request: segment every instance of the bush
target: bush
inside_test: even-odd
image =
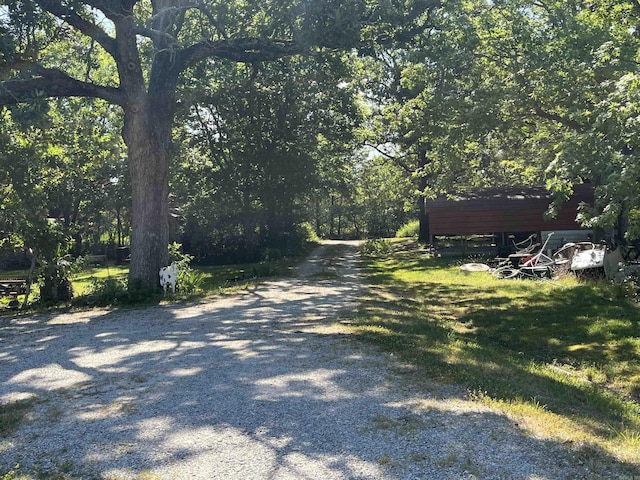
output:
[[[161,293],[156,289],[151,289],[143,287],[140,280],[135,280],[128,284],[126,279],[109,277],[104,279],[94,279],[90,293],[74,299],[74,305],[107,307],[105,306],[128,305],[146,304],[158,302],[162,297]]]
[[[296,226],[295,232],[296,236],[301,242],[308,243],[319,243],[321,240],[314,228],[309,222],[305,222]]]
[[[375,239],[373,240],[367,240],[360,248],[361,253],[365,255],[380,255],[385,254],[390,252],[391,248],[390,243],[382,239]]]
[[[86,297],[87,303],[97,306],[106,306],[124,303],[128,300],[128,290],[126,281],[121,279],[113,278],[108,278],[104,279],[94,279],[92,287],[92,292]]]
[[[70,301],[73,296],[73,291],[70,274],[79,267],[74,262],[68,254],[48,261],[41,260],[42,267],[39,276],[42,282],[40,288],[40,301],[45,304],[54,304],[61,301],[66,302]]]
[[[176,287],[179,292],[187,294],[192,294],[199,290],[205,276],[200,272],[195,271],[191,268],[190,264],[194,257],[181,251],[182,245],[175,242],[169,245],[169,251],[170,261],[178,265],[178,276],[176,284]]]
[[[418,237],[419,235],[420,222],[417,220],[413,220],[403,225],[396,233],[396,238],[411,238]]]

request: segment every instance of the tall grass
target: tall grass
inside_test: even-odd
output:
[[[367,275],[372,288],[354,319],[356,333],[419,366],[424,374],[437,380],[465,385],[473,398],[497,406],[514,415],[535,418],[530,423],[542,434],[596,443],[640,465],[639,434],[640,428],[640,310],[637,305],[615,295],[615,290],[605,283],[581,283],[570,277],[557,281],[527,280],[499,280],[487,273],[464,274],[459,268],[460,262],[430,256],[413,241],[394,244],[394,254],[366,259]]]

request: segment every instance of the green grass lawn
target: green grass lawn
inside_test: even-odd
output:
[[[367,277],[372,287],[353,320],[354,332],[416,365],[428,378],[466,386],[470,397],[501,409],[537,434],[567,441],[593,444],[631,462],[640,464],[640,308],[615,293],[616,289],[605,283],[581,283],[569,276],[560,280],[498,280],[488,273],[464,274],[459,267],[463,260],[433,257],[409,240],[395,244],[392,253],[365,259]]]
[[[100,266],[85,267],[81,272],[71,275],[74,296],[84,295],[90,293],[93,288],[95,280],[103,280],[109,278],[113,278],[126,280],[129,270],[128,265],[106,265]]]
[[[255,263],[215,266],[192,266],[193,271],[201,278],[198,289],[194,292],[196,296],[204,296],[248,285],[265,278],[288,275],[291,269],[300,258],[284,258],[279,260]],[[93,290],[95,281],[110,278],[126,281],[128,273],[128,265],[115,266],[111,265],[85,268],[83,271],[72,276],[72,283],[75,296],[87,295]],[[180,284],[175,298],[179,300],[184,297],[180,292]]]

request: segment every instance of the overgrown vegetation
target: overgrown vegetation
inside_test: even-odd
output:
[[[449,258],[434,258],[412,241],[395,242],[392,254],[366,258],[367,274],[373,288],[354,319],[355,330],[363,338],[380,345],[419,367],[424,374],[439,381],[465,385],[474,399],[502,409],[519,420],[519,424],[539,435],[571,442],[587,442],[636,464],[640,464],[640,313],[638,306],[616,293],[616,288],[606,283],[581,283],[570,276],[559,281],[499,280],[485,273],[465,275],[459,268],[459,263]]]
[[[418,237],[419,233],[420,224],[418,220],[412,220],[399,228],[396,233],[396,238],[409,238]]]
[[[386,240],[382,239],[371,239],[373,240],[368,240],[362,244],[360,248],[360,252],[364,255],[380,255],[388,253],[391,249],[390,244]]]

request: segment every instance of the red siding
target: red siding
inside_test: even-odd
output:
[[[496,232],[523,232],[553,230],[573,230],[582,228],[575,221],[578,204],[582,201],[590,201],[592,197],[591,189],[581,188],[571,200],[564,204],[554,219],[544,220],[544,214],[551,201],[550,195],[543,190],[533,189],[518,193],[508,192],[481,192],[473,198],[454,199],[440,198],[427,202],[431,235],[440,235],[490,234]]]

